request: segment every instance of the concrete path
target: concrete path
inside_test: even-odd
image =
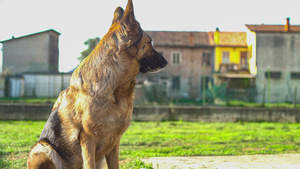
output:
[[[142,160],[147,163],[152,163],[154,169],[300,169],[300,154],[283,154],[279,155],[255,155],[233,156],[211,156],[189,157],[162,157],[148,158]]]

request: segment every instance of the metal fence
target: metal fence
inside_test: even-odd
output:
[[[18,98],[22,97],[41,98],[53,98],[58,96],[62,90],[66,89],[69,85],[70,77],[71,79],[71,74],[67,74],[62,73],[58,74],[27,74],[16,76],[5,76],[7,77],[1,79],[0,82],[1,83],[0,88],[0,97]]]
[[[172,82],[167,78],[160,78],[159,80],[151,81],[147,81],[147,83],[137,83],[135,94],[135,104],[143,105],[144,104],[163,104],[170,105],[168,104],[189,105],[230,105],[234,102],[255,103],[263,106],[267,104],[276,103],[285,103],[294,106],[300,102],[298,98],[300,95],[300,90],[297,90],[297,83],[292,81],[286,81],[286,85],[277,87],[271,83],[265,83],[262,88],[257,87],[254,85],[250,87],[237,88],[238,85],[231,85],[227,82],[222,83],[219,85],[211,85],[210,82],[206,88],[199,87],[198,91],[191,91],[198,93],[198,97],[194,98],[184,95],[178,91],[174,91],[172,87]],[[56,98],[62,90],[66,89],[69,85],[71,74],[23,74],[25,75],[2,78],[0,78],[0,97],[13,97],[20,98],[18,97],[43,98]],[[271,101],[277,96],[283,99],[278,102]]]
[[[242,105],[248,103],[252,103],[258,106],[265,106],[269,104],[279,104],[283,105],[283,104],[291,106],[296,106],[297,103],[300,103],[300,99],[298,99],[300,92],[297,88],[297,86],[292,87],[289,92],[280,91],[287,95],[285,99],[279,102],[272,102],[269,96],[275,93],[271,93],[277,90],[276,88],[269,87],[265,85],[264,89],[259,93],[256,87],[246,88],[230,88],[227,83],[223,83],[220,85],[209,85],[209,87],[205,89],[205,97],[201,94],[204,92],[194,91],[200,93],[198,98],[174,97],[169,97],[173,95],[167,95],[164,89],[164,86],[160,84],[154,84],[147,87],[143,86],[144,94],[143,99],[139,99],[137,96],[138,101],[135,103],[142,104],[144,103],[149,104],[153,103],[162,104],[192,105]]]

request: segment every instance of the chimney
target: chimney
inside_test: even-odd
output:
[[[218,46],[220,43],[220,31],[218,27],[217,27],[215,32],[214,33],[214,41],[216,46]]]
[[[289,32],[290,30],[290,18],[288,16],[286,19],[285,32]]]

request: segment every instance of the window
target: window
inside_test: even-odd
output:
[[[180,91],[180,76],[173,76],[172,79],[172,91]]]
[[[202,64],[204,64],[205,62],[206,66],[210,66],[210,53],[202,53]]]
[[[223,51],[222,54],[222,63],[228,64],[230,60],[229,58],[230,56],[229,55],[229,51]]]
[[[248,70],[248,61],[247,52],[241,52],[240,55],[240,68],[246,70],[244,69]]]
[[[291,72],[291,78],[294,79],[300,79],[300,72]]]
[[[280,79],[281,77],[281,72],[277,71],[269,71],[271,72],[266,71],[265,74],[265,78],[269,78],[268,77],[270,74],[270,78],[276,79]]]
[[[175,65],[180,65],[181,63],[181,53],[179,52],[172,52],[172,56],[171,54],[172,59],[170,60],[172,60],[172,64]]]

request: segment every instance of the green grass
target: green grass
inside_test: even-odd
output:
[[[120,146],[120,157],[122,168],[152,168],[138,160],[143,157],[176,156],[196,156],[219,155],[237,155],[260,154],[300,153],[300,124],[266,123],[214,123],[184,122],[181,121],[177,122],[133,122],[122,138]],[[37,140],[45,122],[46,121],[0,121],[0,168],[18,169],[26,167],[26,158],[31,147]]]
[[[290,108],[294,108],[294,107],[293,103],[287,103],[289,102],[281,103],[265,103],[265,105],[263,106],[262,103],[251,102],[247,102],[236,100],[230,100],[227,104],[227,106],[235,107],[239,106],[237,107],[280,107]],[[298,102],[296,105],[297,108],[300,108],[300,104]]]
[[[54,98],[0,98],[0,103],[39,103],[43,104],[44,103],[53,103],[55,102],[57,98],[56,97]]]

